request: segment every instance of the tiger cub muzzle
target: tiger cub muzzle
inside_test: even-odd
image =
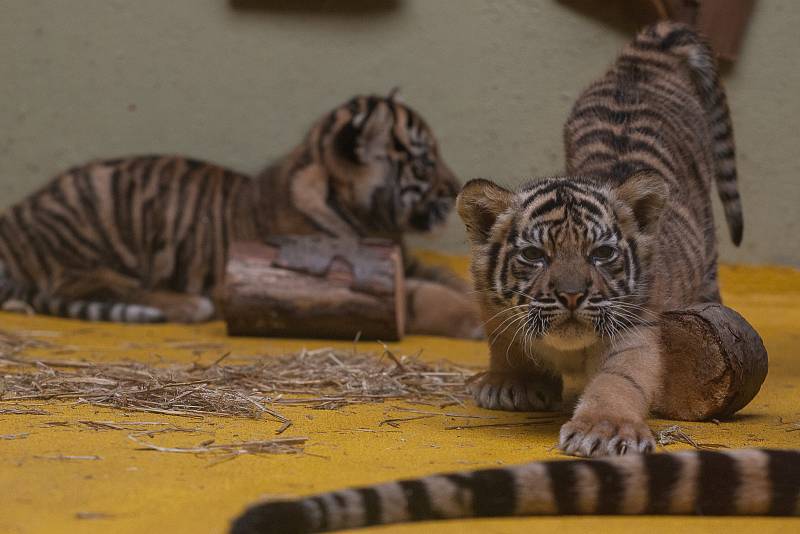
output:
[[[412,207],[408,222],[409,229],[418,232],[428,231],[439,225],[444,223],[454,206],[459,187],[456,177],[448,170],[439,174],[440,182],[438,186],[431,189],[428,195]]]

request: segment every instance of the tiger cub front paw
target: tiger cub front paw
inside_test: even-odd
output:
[[[476,402],[480,406],[487,409],[514,411],[554,411],[560,408],[562,397],[563,384],[560,377],[488,372],[471,386],[471,391]]]
[[[215,307],[212,301],[208,298],[203,296],[189,295],[182,295],[181,298],[176,298],[164,303],[161,308],[169,322],[186,323],[199,323],[211,320],[215,314]]]
[[[559,448],[566,454],[585,457],[624,455],[630,453],[648,453],[654,451],[656,443],[652,433],[645,420],[636,421],[616,420],[612,417],[592,417],[576,415],[561,427],[560,433]]]

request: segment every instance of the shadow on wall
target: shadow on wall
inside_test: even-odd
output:
[[[339,16],[353,16],[387,14],[399,8],[402,0],[265,0],[229,0],[229,4],[235,9],[278,13],[292,15],[300,15],[319,14]]]

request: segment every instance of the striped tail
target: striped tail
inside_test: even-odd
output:
[[[0,266],[0,305],[4,311],[19,311],[19,308],[30,309],[39,314],[92,321],[98,321],[132,323],[154,323],[163,322],[167,319],[162,311],[154,307],[129,303],[79,300],[66,300],[51,296],[35,289],[30,289],[20,286],[10,279],[2,276],[2,266]]]
[[[611,457],[606,459],[538,462],[507,468],[438,475],[316,495],[298,500],[269,502],[252,506],[233,522],[230,534],[294,534],[322,532],[401,522],[479,517],[592,514],[761,515],[790,516],[800,514],[800,450],[739,449],[724,452],[702,451]]]
[[[738,191],[733,132],[726,95],[721,83],[713,53],[709,46],[690,26],[672,22],[661,22],[644,30],[637,36],[634,46],[643,49],[654,49],[664,52],[669,52],[682,57],[691,70],[694,82],[706,110],[712,142],[717,190],[723,206],[730,236],[734,244],[738,246],[741,242],[743,233],[743,215],[740,196]]]

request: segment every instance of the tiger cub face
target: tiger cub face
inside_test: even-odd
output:
[[[409,231],[424,232],[443,222],[452,208],[460,185],[453,173],[442,159],[436,139],[431,130],[419,114],[399,101],[394,91],[388,97],[372,96],[357,96],[333,111],[324,121],[320,142],[322,159],[333,182],[332,202],[354,218],[370,234],[394,234]]]
[[[541,343],[558,350],[571,351],[585,348],[604,338],[611,338],[644,320],[642,306],[648,299],[654,266],[651,261],[659,217],[667,195],[667,188],[659,177],[640,173],[616,187],[577,178],[557,178],[538,181],[514,193],[485,180],[471,180],[459,196],[458,210],[467,228],[472,248],[472,272],[485,318],[497,322],[491,329],[515,332],[516,341],[525,345]]]

